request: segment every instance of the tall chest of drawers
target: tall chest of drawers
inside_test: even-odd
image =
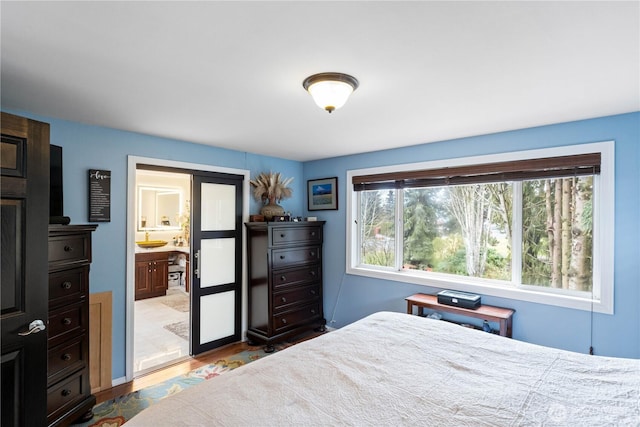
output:
[[[91,233],[96,229],[97,225],[50,225],[48,244],[49,272],[49,311],[47,331],[48,335],[47,404],[47,422],[49,426],[61,426],[68,425],[81,418],[90,417],[96,400],[91,394],[89,374],[89,268],[91,261]]]
[[[249,324],[247,334],[249,340],[266,344],[266,351],[273,351],[273,344],[308,330],[317,328],[324,329],[326,322],[323,314],[322,283],[322,267],[323,221],[315,222],[254,222],[245,224],[248,231],[248,263],[249,267],[248,282]]]

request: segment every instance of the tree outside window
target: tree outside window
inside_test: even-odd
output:
[[[519,284],[590,292],[593,285],[593,224],[592,220],[593,176],[528,180],[516,183],[512,182],[364,191],[360,192],[360,201],[361,263],[379,267],[394,267],[396,250],[396,200],[403,200],[401,227],[402,243],[402,270],[432,272],[510,282]],[[520,253],[521,265],[513,266],[512,253],[516,241]],[[521,206],[521,212],[513,213],[513,206]],[[519,198],[519,203],[514,203],[514,197]],[[514,230],[519,230],[518,236],[514,236]],[[516,278],[520,278],[520,283],[515,283]]]

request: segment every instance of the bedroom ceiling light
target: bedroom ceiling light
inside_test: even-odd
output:
[[[346,74],[333,72],[327,72],[312,75],[306,78],[303,82],[303,86],[311,95],[317,105],[330,113],[335,110],[343,106],[352,92],[358,88],[359,84],[358,80],[352,76]]]

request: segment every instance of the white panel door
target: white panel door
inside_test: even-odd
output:
[[[191,281],[192,285],[191,294],[192,301],[190,353],[194,355],[240,340],[241,316],[241,295],[242,225],[241,221],[242,209],[242,176],[216,173],[196,173],[193,180],[192,225],[192,247],[193,255]]]

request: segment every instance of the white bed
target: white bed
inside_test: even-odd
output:
[[[640,360],[611,358],[585,355],[533,345],[439,321],[398,313],[380,312],[340,329],[302,343],[199,384],[160,402],[131,419],[127,426],[316,426],[357,425],[511,426],[532,425],[613,426],[640,425]]]

